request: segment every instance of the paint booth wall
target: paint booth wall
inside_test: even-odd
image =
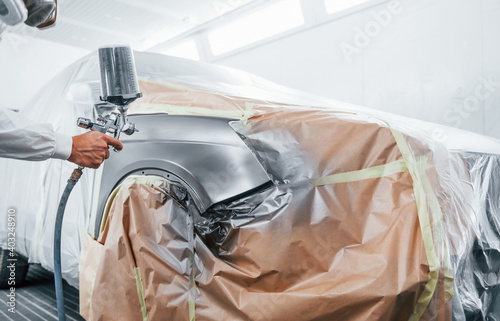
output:
[[[500,43],[497,38],[500,27],[500,2],[496,0],[418,0],[397,0],[383,3],[284,37],[226,56],[209,61],[248,71],[287,86],[339,100],[464,129],[500,138],[500,99]],[[84,56],[89,51],[34,38],[28,39],[6,34],[0,44],[0,105],[20,110],[44,84],[66,66]],[[319,13],[309,12],[306,18],[320,21]],[[303,0],[319,2],[323,0]]]
[[[220,64],[248,71],[287,86],[328,97],[385,111],[460,128],[500,138],[500,72],[500,43],[498,36],[500,29],[500,2],[496,0],[418,0],[400,0],[387,2],[255,47],[213,61]]]
[[[28,36],[6,32],[2,37],[0,44],[0,93],[2,97],[0,101],[0,106],[15,109],[22,109],[37,92],[52,78],[72,63],[87,54],[87,50],[38,39],[36,39],[36,32],[44,32],[36,30]]]

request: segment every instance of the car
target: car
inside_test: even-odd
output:
[[[121,319],[284,320],[379,319],[466,320],[500,316],[496,303],[499,287],[495,280],[500,242],[498,231],[500,143],[495,139],[301,93],[229,68],[157,54],[136,52],[135,57],[143,97],[130,105],[128,117],[140,131],[130,136],[122,135],[123,152],[113,153],[98,171],[86,169],[68,202],[63,228],[62,258],[64,279],[80,288],[81,314],[88,319]],[[55,214],[60,195],[74,165],[57,160],[34,163],[2,159],[1,177],[11,185],[0,199],[3,213],[15,212],[16,253],[52,271],[52,239]],[[57,130],[75,134],[84,132],[74,124],[79,116],[97,119],[114,108],[100,101],[97,56],[95,52],[72,65],[47,84],[22,113],[41,121],[51,122]],[[0,246],[8,251],[8,239],[3,238]],[[0,225],[0,230],[7,232],[8,225]]]

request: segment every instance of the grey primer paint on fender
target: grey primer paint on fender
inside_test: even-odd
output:
[[[173,116],[164,114],[130,116],[130,119],[140,131],[131,136],[122,136],[124,148],[121,152],[112,154],[104,164],[99,196],[94,236],[97,236],[108,196],[121,181],[131,174],[155,174],[177,181],[188,189],[198,210],[202,213],[215,204],[230,200],[246,194],[272,185],[271,180],[255,156],[229,124],[232,119],[211,117],[189,116]]]

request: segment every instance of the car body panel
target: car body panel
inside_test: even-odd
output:
[[[113,153],[104,165],[97,208],[97,214],[95,235],[97,235],[107,199],[113,190],[124,178],[133,173],[146,174],[154,170],[177,177],[182,184],[188,188],[199,211],[203,212],[213,205],[239,196],[248,192],[271,184],[271,180],[255,156],[229,124],[232,119],[212,117],[174,116],[163,114],[155,115],[136,115],[128,118],[135,123],[139,131],[131,136],[121,136],[125,148],[117,154]]]

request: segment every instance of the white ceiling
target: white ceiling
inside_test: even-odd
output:
[[[47,30],[30,32],[32,36],[37,38],[86,49],[93,50],[100,46],[114,44],[131,44],[136,50],[146,50],[200,26],[244,6],[252,2],[260,2],[255,0],[99,0],[58,0],[59,10],[56,26]]]

